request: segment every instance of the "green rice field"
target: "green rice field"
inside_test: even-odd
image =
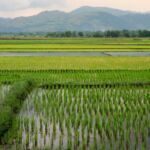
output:
[[[150,91],[149,87],[139,88],[132,88],[128,87],[118,88],[91,88],[85,87],[71,88],[63,87],[59,89],[56,89],[53,88],[45,90],[40,89],[36,89],[29,95],[24,104],[20,113],[16,119],[14,129],[17,131],[15,135],[16,141],[19,147],[23,149],[30,149],[37,148],[41,149],[45,148],[50,149],[120,149],[148,149],[150,146],[150,123],[149,119],[150,111],[149,109],[150,105]]]
[[[38,85],[56,85],[54,84],[63,85],[91,85],[120,84],[150,84],[150,70],[48,70],[42,71],[44,70],[31,71],[21,70],[23,71],[14,70],[16,71],[8,70],[4,70],[0,71],[0,82],[1,84],[6,83],[6,84],[13,83],[17,81],[20,81],[30,79],[38,81]]]
[[[0,146],[0,150],[77,150],[150,150],[150,56],[0,56]],[[18,52],[33,51],[37,52],[56,51],[135,51],[150,51],[150,39],[116,38],[105,39],[103,38],[87,38],[80,39],[63,38],[61,39],[19,39],[0,40],[0,52]]]
[[[47,57],[49,56],[43,57],[38,56],[20,57],[16,56],[12,57],[7,57],[3,56],[5,57],[0,57],[0,70],[52,70],[50,69],[57,70],[68,70],[66,69],[73,70],[145,70],[150,69],[150,58],[149,56],[133,57],[120,56],[112,57],[95,57],[91,56],[87,57],[81,56],[80,57],[70,56],[69,57],[65,56],[66,57],[61,56]]]
[[[108,52],[126,52],[124,51],[128,52],[133,51],[138,52],[142,51],[143,52],[150,51],[150,39],[136,39],[130,38],[132,39],[124,38],[120,38],[116,39],[116,38],[107,39],[101,38],[102,39],[94,38],[89,39],[91,38],[74,39],[68,38],[61,39],[57,38],[59,39],[50,39],[40,40],[36,39],[28,40],[29,39],[24,40],[20,39],[21,40],[10,40],[12,39],[6,40],[0,40],[0,52],[47,52],[66,51],[66,52],[70,51],[75,51],[82,52],[86,51],[94,52],[92,51]]]

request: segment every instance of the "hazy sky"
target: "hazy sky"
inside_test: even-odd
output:
[[[57,10],[70,11],[76,8],[83,6],[88,6],[107,7],[117,8],[119,9],[136,11],[143,12],[150,11],[150,0],[0,0],[0,17],[11,17],[24,16],[28,16],[33,15],[45,10]]]

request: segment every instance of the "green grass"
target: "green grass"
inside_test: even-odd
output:
[[[6,96],[9,92],[10,88],[10,86],[5,85],[1,85],[0,88],[0,105],[3,104],[4,100]]]
[[[119,52],[126,51],[150,51],[150,39],[143,39],[123,38],[113,38],[109,39],[101,38],[85,38],[81,39],[71,38],[63,38],[61,39],[55,39],[35,40],[0,40],[0,52],[37,52],[44,51],[42,52],[53,51],[102,51],[100,52],[108,51],[106,52],[115,51],[121,51]]]
[[[0,143],[1,145],[3,140],[2,139],[3,137],[12,126],[12,123],[16,116],[19,111],[20,113],[20,110],[24,100],[25,100],[28,95],[32,90],[33,89],[35,84],[34,84],[33,80],[31,81],[20,82],[16,84],[15,84],[10,88],[9,92],[5,92],[5,95],[2,104],[0,103],[0,121]]]
[[[9,57],[0,57],[0,70],[53,70],[68,70],[66,69],[73,70],[99,70],[143,70],[150,69],[150,57],[117,57],[73,57],[75,56],[71,57],[48,57],[50,56],[42,57],[38,56],[20,57],[11,57],[7,56]]]

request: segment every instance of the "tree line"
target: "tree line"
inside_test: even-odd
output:
[[[107,38],[111,38],[115,37],[113,38],[122,37],[150,37],[150,30],[132,30],[134,31],[128,30],[109,30],[107,31],[71,31],[55,32],[47,32],[49,33],[42,32],[26,33],[28,32],[12,33],[0,33],[0,37],[5,37],[3,36],[10,37],[18,37],[16,36],[25,37],[46,37],[51,38],[49,37],[54,38],[52,37],[56,38],[59,37],[57,38],[66,37],[81,37],[86,38],[91,37],[98,38],[102,37]]]
[[[108,38],[115,37],[150,37],[150,31],[146,30],[128,31],[130,30],[120,30],[120,31],[118,30],[114,31],[113,29],[112,31],[110,30],[108,31],[97,31],[93,32],[89,31],[90,32],[86,31],[73,31],[57,32],[53,32],[47,33],[46,37],[104,37]]]

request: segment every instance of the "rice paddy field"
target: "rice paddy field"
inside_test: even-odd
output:
[[[72,38],[60,38],[62,39],[57,38],[55,39],[35,39],[37,40],[31,39],[23,39],[15,40],[9,39],[5,40],[0,40],[0,52],[48,52],[64,51],[68,52],[68,51],[80,52],[89,51],[94,52],[92,51],[109,52],[121,52],[119,51],[126,52],[134,52],[132,51],[139,52],[149,52],[150,50],[150,42],[149,44],[150,39],[146,38],[142,39],[138,38],[137,39],[129,38],[117,38],[119,39],[113,38],[87,38],[81,38],[83,39],[76,38],[70,39]]]
[[[37,56],[22,57],[17,56],[11,57],[0,56],[0,70],[146,70],[150,69],[150,58],[149,56],[131,57],[121,56],[111,57],[103,56],[105,57],[88,56],[90,57],[81,56],[77,57],[71,56],[64,56],[66,57],[60,56],[59,57],[55,56],[54,57],[48,56],[43,57]]]
[[[0,150],[58,150],[150,150],[150,56],[70,56],[0,56],[0,146]],[[128,38],[120,39],[93,39],[73,39],[67,38],[65,39],[38,39],[0,40],[0,52],[9,51],[23,52],[26,51],[32,52],[33,51],[106,51],[150,51],[150,39],[133,39]]]
[[[65,87],[46,89],[48,90],[40,89],[36,89],[29,95],[24,104],[21,111],[16,120],[14,131],[17,126],[18,129],[16,135],[16,142],[20,145],[22,149],[32,149],[36,147],[40,149],[44,148],[51,149],[121,149],[150,149],[150,126],[149,121],[150,95],[150,91],[149,87],[138,88],[122,87],[104,88],[98,87],[92,88],[86,87],[71,88]]]
[[[39,70],[35,71],[24,71],[26,70],[18,71],[19,70],[14,71],[2,70],[4,71],[0,71],[0,83],[11,84],[17,81],[25,80],[30,79],[35,80],[38,82],[39,86],[46,85],[56,85],[54,84],[63,85],[65,84],[70,85],[93,85],[112,84],[149,84],[150,78],[150,71],[148,70],[138,70],[140,71],[134,70],[47,70],[43,71]]]

